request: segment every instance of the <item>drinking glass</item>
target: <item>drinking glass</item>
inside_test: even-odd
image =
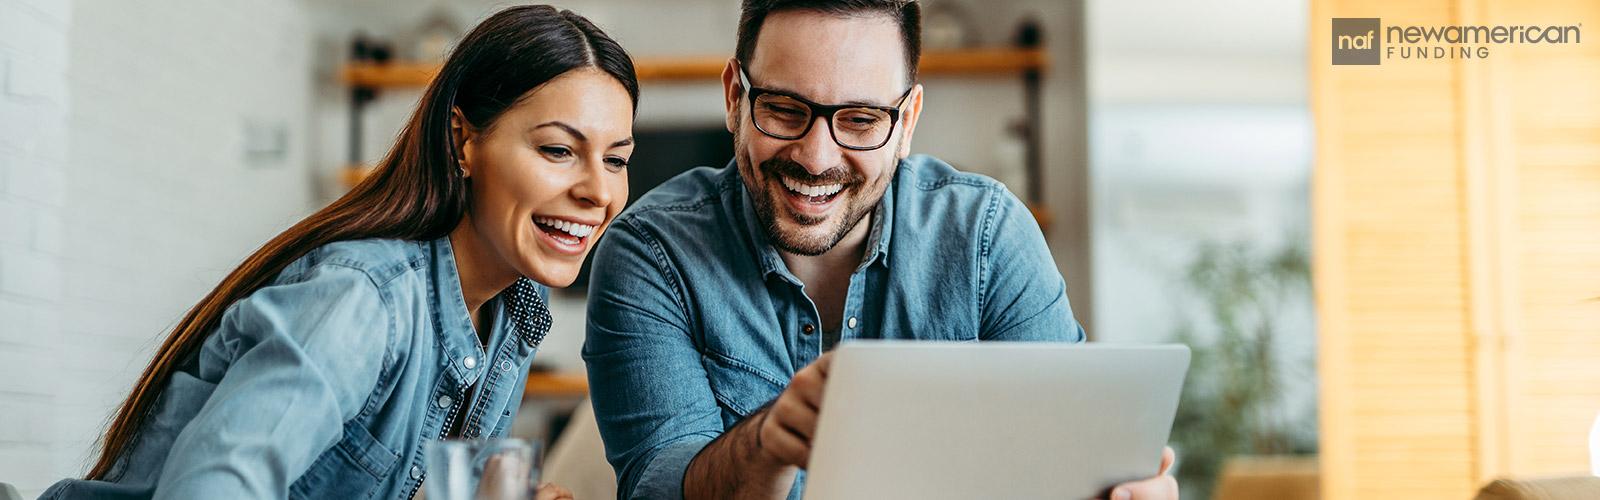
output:
[[[514,438],[484,438],[480,439],[453,439],[430,441],[425,445],[426,481],[426,497],[431,500],[534,500],[541,470],[542,452],[539,441]]]

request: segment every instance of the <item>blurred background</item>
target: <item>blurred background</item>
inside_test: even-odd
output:
[[[1589,423],[1600,408],[1600,361],[1600,305],[1582,301],[1600,294],[1600,169],[1599,54],[1582,46],[1470,61],[1354,69],[1328,66],[1329,17],[1411,16],[1415,24],[1499,20],[1528,10],[1540,23],[1593,21],[1595,5],[1548,1],[1518,10],[1494,1],[1384,3],[1258,0],[924,0],[926,103],[913,149],[1003,181],[1035,209],[1067,284],[1076,314],[1096,342],[1186,342],[1196,354],[1173,436],[1185,498],[1464,498],[1493,476],[1584,470]],[[108,418],[175,322],[255,247],[341,194],[387,151],[441,54],[466,30],[509,3],[473,0],[259,0],[237,1],[0,0],[0,477],[31,497],[59,478],[82,474]],[[737,0],[586,0],[556,3],[588,17],[661,76],[644,77],[631,179],[634,196],[688,167],[726,164],[731,151],[716,74],[697,69],[732,54]],[[554,329],[541,348],[517,433],[553,438],[584,398],[582,286],[554,294]],[[1517,342],[1529,317],[1557,319],[1563,356],[1559,430],[1547,438],[1556,458],[1532,462],[1513,407],[1527,401],[1517,367],[1539,362]],[[1565,197],[1545,220],[1514,209],[1516,200],[1543,198],[1510,189],[1523,165],[1515,147],[1543,136],[1495,124],[1519,110],[1565,110],[1555,152]],[[1560,292],[1520,296],[1525,248],[1505,243],[1526,227],[1545,228],[1564,265]],[[1568,87],[1514,89],[1511,76],[1554,52]],[[1397,363],[1421,359],[1449,367],[1387,377]],[[1445,190],[1429,219],[1413,193]],[[1445,310],[1384,296],[1451,297]],[[1442,406],[1362,406],[1366,401],[1443,401]],[[1360,316],[1371,304],[1422,317]],[[1396,438],[1449,431],[1448,445]],[[1434,477],[1406,468],[1440,463],[1456,464]],[[1412,255],[1420,240],[1456,251]],[[1368,391],[1397,386],[1417,389],[1367,398]],[[1455,279],[1412,280],[1419,268]],[[1373,230],[1386,219],[1415,225]]]

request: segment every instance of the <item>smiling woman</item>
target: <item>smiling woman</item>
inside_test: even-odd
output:
[[[638,93],[634,65],[620,46],[583,17],[543,5],[510,8],[487,19],[461,41],[427,91],[393,149],[371,177],[337,201],[267,242],[192,309],[162,345],[106,431],[100,458],[85,479],[58,482],[41,498],[405,498],[415,493],[426,475],[421,463],[423,442],[446,436],[485,437],[504,435],[516,413],[531,357],[551,323],[544,300],[549,288],[571,284],[588,250],[627,200],[626,166],[632,149],[631,131]],[[565,494],[558,486],[539,489],[541,500]]]
[[[626,166],[634,144],[631,134],[632,105],[628,91],[617,79],[598,69],[583,68],[558,76],[528,94],[489,127],[476,127],[458,115],[451,124],[462,150],[461,174],[471,181],[471,207],[456,230],[461,235],[456,253],[479,253],[483,262],[503,262],[505,267],[480,269],[481,276],[463,277],[501,284],[488,289],[498,291],[519,275],[550,286],[571,285],[593,241],[599,237],[604,225],[619,213],[628,197]]]

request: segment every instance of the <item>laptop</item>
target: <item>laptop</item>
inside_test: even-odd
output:
[[[804,494],[805,500],[899,499],[944,500],[984,498],[1025,499],[1103,499],[1113,485],[1156,475],[1170,432],[1191,353],[1184,345],[1128,345],[1001,342],[854,341],[841,344],[832,360],[814,439]]]

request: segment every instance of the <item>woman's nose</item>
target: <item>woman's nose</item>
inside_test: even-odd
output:
[[[590,162],[590,168],[584,168],[578,181],[571,189],[574,197],[599,207],[609,206],[613,200],[610,185],[609,173],[604,160]]]

